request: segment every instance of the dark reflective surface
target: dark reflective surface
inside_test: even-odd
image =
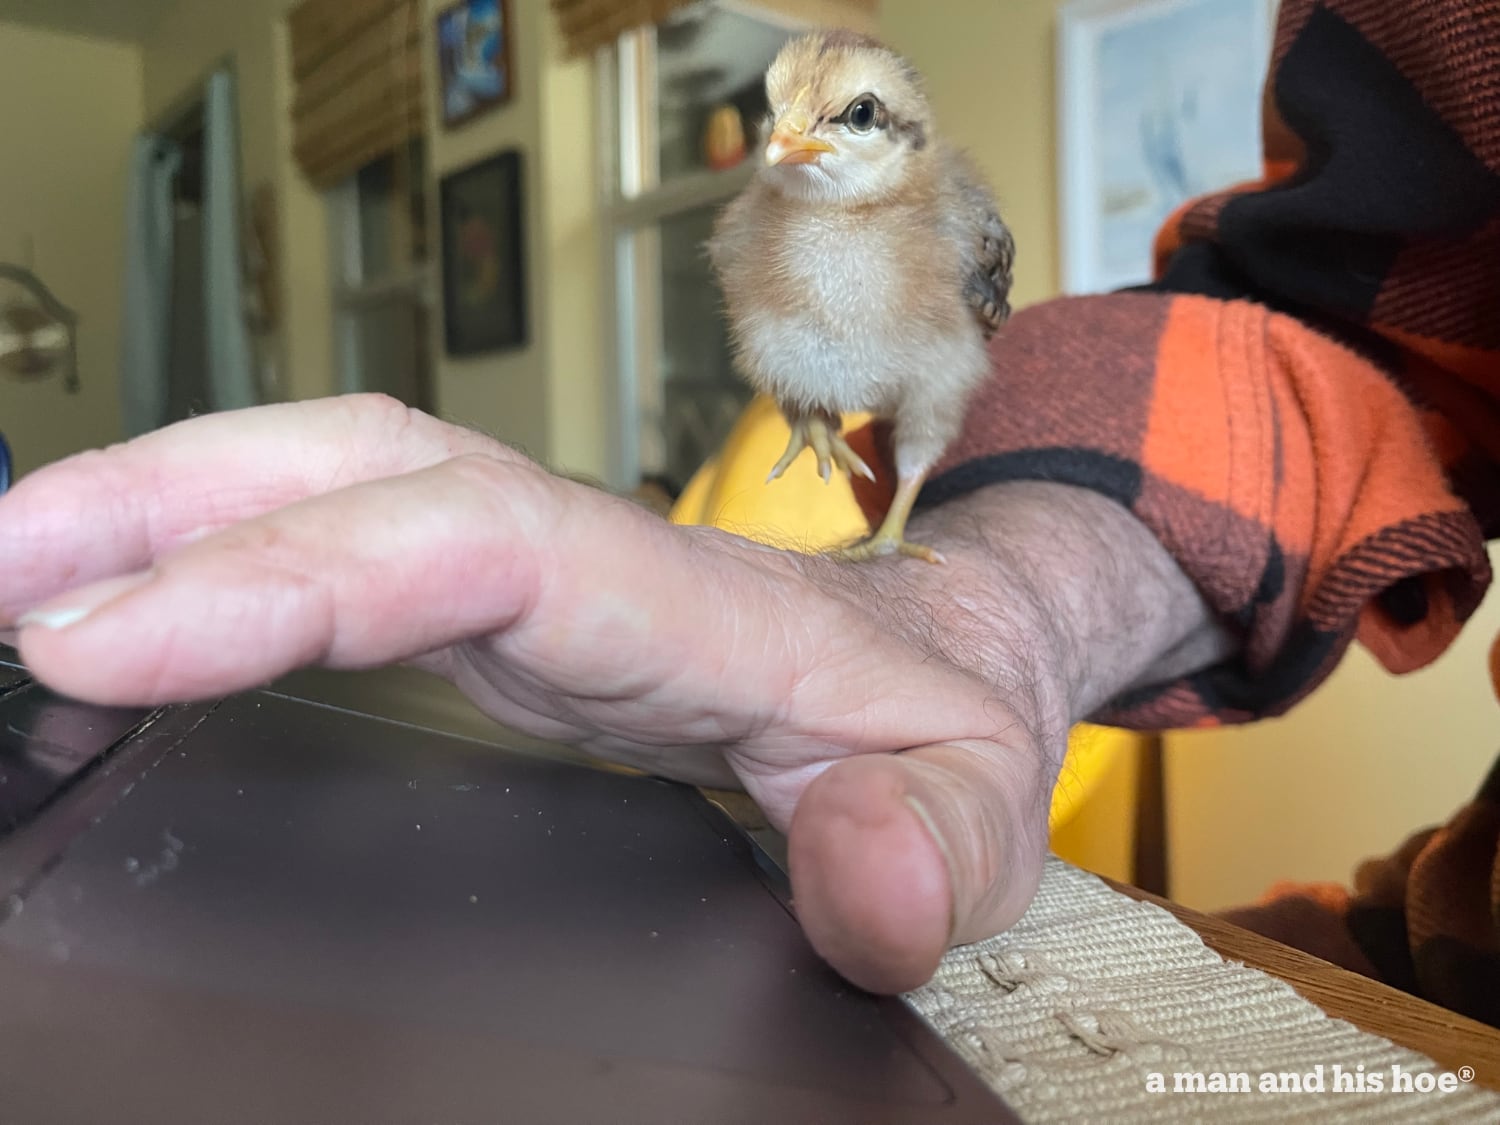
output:
[[[16,668],[0,665],[0,833],[7,833],[30,822],[36,814],[151,714],[146,710],[95,707],[66,700],[35,683],[27,683],[25,675]]]
[[[761,867],[743,836],[691,789],[514,754],[489,745],[258,692],[203,710],[168,708],[113,753],[106,753],[149,713],[86,707],[25,683],[0,697],[0,809],[16,824],[68,789],[28,830],[0,837],[0,861],[44,837],[0,923],[0,1121],[272,1123],[320,1121],[424,1121],[639,1125],[695,1120],[722,1125],[997,1125],[1010,1115],[902,1003],[854,991],[818,960],[783,902],[778,870]],[[107,790],[85,817],[75,807]]]

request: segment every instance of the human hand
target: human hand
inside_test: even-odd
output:
[[[362,667],[409,660],[448,678],[497,721],[626,764],[702,785],[742,784],[789,839],[795,908],[816,949],[855,983],[880,991],[900,991],[925,982],[949,945],[999,932],[1026,909],[1039,878],[1046,841],[1046,808],[1071,713],[1088,692],[1060,663],[1046,599],[1019,570],[983,634],[942,620],[959,603],[899,561],[856,568],[773,550],[708,529],[678,529],[626,502],[550,475],[503,445],[371,396],[204,416],[107,451],[84,454],[30,475],[0,501],[0,557],[9,559],[0,626],[19,621],[22,654],[39,677],[60,691],[94,702],[142,705],[209,697],[253,687],[299,666]],[[997,560],[985,551],[950,551],[946,579],[987,605]]]

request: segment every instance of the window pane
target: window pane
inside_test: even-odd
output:
[[[428,261],[427,165],[425,148],[421,138],[415,138],[409,147],[408,220],[408,230],[410,241],[409,264],[420,265]]]
[[[719,287],[703,247],[710,236],[717,207],[707,207],[674,216],[660,224],[662,338],[661,342],[662,424],[666,463],[663,468],[681,484],[722,444],[752,392],[734,372]]]
[[[430,342],[427,311],[421,299],[415,294],[398,291],[387,296],[366,298],[343,312],[348,333],[350,371],[353,390],[387,393],[410,406],[431,412],[434,406],[431,381]]]
[[[394,160],[390,157],[383,157],[361,169],[357,175],[357,197],[362,270],[362,279],[381,277],[391,272],[394,264],[394,249],[393,228],[395,220],[395,177]]]
[[[713,167],[733,166],[736,149],[731,140],[737,119],[748,146],[753,144],[755,133],[765,113],[764,72],[790,33],[786,28],[704,2],[681,10],[657,29],[657,124],[662,182]],[[723,158],[711,165],[706,141],[712,125],[716,141],[712,147]]]
[[[405,166],[399,166],[395,154],[382,157],[361,169],[355,176],[361,265],[360,280],[369,281],[385,277],[426,261],[426,237],[425,154],[419,140],[407,150]]]

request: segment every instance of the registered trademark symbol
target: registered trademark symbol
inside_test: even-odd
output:
[[[1466,1083],[1473,1082],[1475,1075],[1474,1069],[1470,1066],[1463,1066],[1458,1071],[1458,1076],[1462,1082]]]

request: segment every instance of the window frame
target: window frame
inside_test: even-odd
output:
[[[753,155],[732,170],[703,170],[660,182],[656,94],[657,78],[656,27],[648,25],[627,32],[596,54],[596,86],[600,141],[599,172],[605,311],[612,346],[605,349],[611,368],[605,372],[614,388],[615,444],[611,474],[616,486],[632,487],[646,475],[665,468],[665,381],[661,378],[660,227],[665,221],[699,209],[726,204],[748,186],[757,171]],[[714,6],[787,31],[788,37],[814,30],[815,24],[748,0],[704,0]],[[758,124],[747,122],[747,133]]]

